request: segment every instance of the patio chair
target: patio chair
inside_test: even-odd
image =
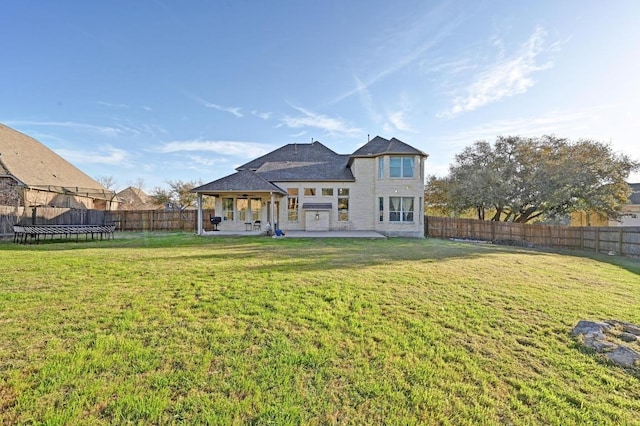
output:
[[[260,220],[256,220],[253,225],[253,229],[256,230],[260,230],[261,228],[261,222]]]

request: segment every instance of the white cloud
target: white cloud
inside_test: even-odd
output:
[[[189,155],[188,158],[192,163],[199,165],[208,166],[212,166],[220,164],[228,164],[228,160],[226,158],[197,156],[195,155]]]
[[[185,94],[189,97],[202,105],[207,108],[215,109],[221,111],[230,113],[239,118],[245,116],[241,112],[241,107],[230,107],[224,106],[214,103],[207,101],[197,96],[189,94]]]
[[[375,74],[364,80],[357,80],[355,87],[341,94],[328,103],[335,104],[367,89],[377,82],[406,68],[423,57],[443,40],[452,34],[457,27],[465,20],[461,13],[453,14],[450,2],[443,2],[424,15],[408,17],[402,24],[383,29],[378,33],[383,34],[382,38],[374,40],[375,48],[366,52],[366,60],[370,60],[377,64],[373,67],[368,65],[366,70],[373,69]]]
[[[273,113],[271,112],[260,112],[256,110],[252,110],[251,113],[251,114],[264,120],[268,120],[272,117]]]
[[[413,133],[415,132],[407,122],[405,116],[407,111],[401,110],[389,113],[387,118],[388,122],[385,123],[384,128],[385,133],[393,133],[394,131],[409,132]]]
[[[551,68],[554,64],[550,62],[541,64],[537,63],[537,59],[543,52],[557,49],[555,45],[545,50],[544,45],[546,34],[543,28],[537,27],[529,39],[521,47],[519,52],[512,57],[502,58],[503,52],[503,46],[494,39],[491,44],[500,48],[499,56],[500,60],[476,76],[471,84],[464,89],[465,94],[454,98],[452,108],[438,116],[444,117],[451,117],[467,111],[471,111],[504,98],[524,93],[534,85],[533,73]]]
[[[355,135],[361,133],[363,130],[351,126],[343,120],[339,118],[334,118],[312,112],[303,108],[291,106],[296,110],[302,114],[302,115],[296,117],[286,116],[281,119],[282,124],[290,128],[304,128],[309,127],[319,129],[324,131],[331,135]]]
[[[55,127],[62,127],[77,131],[85,131],[87,130],[109,136],[117,136],[128,129],[125,128],[102,126],[73,122],[39,121],[8,121],[7,124],[14,126],[32,126]]]
[[[95,152],[83,151],[64,149],[56,149],[55,152],[68,161],[75,164],[98,164],[111,165],[123,167],[130,167],[130,154],[124,150],[110,146],[105,146],[100,148]]]
[[[175,141],[165,143],[158,148],[155,152],[165,153],[188,152],[213,152],[219,155],[224,156],[255,157],[261,156],[271,151],[273,147],[263,144],[250,142],[232,141],[210,141],[197,139],[199,140]]]

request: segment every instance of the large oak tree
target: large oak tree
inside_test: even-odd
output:
[[[554,136],[531,138],[510,136],[500,137],[492,144],[485,141],[477,141],[457,155],[446,178],[430,178],[425,196],[426,202],[449,207],[454,213],[472,209],[476,211],[479,219],[484,219],[487,213],[491,220],[511,221],[524,223],[539,218],[561,217],[575,210],[588,210],[601,213],[613,218],[617,217],[619,208],[627,201],[630,191],[626,180],[632,171],[638,170],[640,164],[625,155],[613,152],[609,145],[598,141],[584,139],[572,141]]]

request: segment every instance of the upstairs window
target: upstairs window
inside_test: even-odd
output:
[[[333,188],[322,188],[322,196],[333,196],[334,193]]]
[[[389,166],[389,176],[393,178],[414,178],[414,157],[390,157]]]
[[[316,188],[304,188],[304,195],[307,196],[316,196]]]
[[[384,157],[379,157],[378,160],[378,177],[379,179],[383,179],[384,177]]]

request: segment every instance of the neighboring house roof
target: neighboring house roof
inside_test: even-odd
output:
[[[376,136],[363,146],[353,153],[351,157],[364,157],[385,155],[392,154],[410,154],[414,155],[427,156],[427,154],[395,138],[388,140],[379,136]]]
[[[70,193],[104,199],[111,199],[114,193],[106,188],[38,141],[0,123],[0,173],[11,176],[22,184],[30,188],[63,193]]]
[[[249,170],[243,170],[193,189],[192,192],[214,191],[215,192],[235,192],[239,191],[254,192],[273,192],[285,195],[286,191],[266,180],[254,172]]]
[[[148,209],[163,208],[164,206],[155,204],[152,198],[141,189],[136,187],[130,186],[117,193],[117,197],[120,202],[119,209]]]
[[[639,204],[640,206],[640,183],[634,183],[629,185],[632,191],[632,193],[629,198],[630,204]]]

